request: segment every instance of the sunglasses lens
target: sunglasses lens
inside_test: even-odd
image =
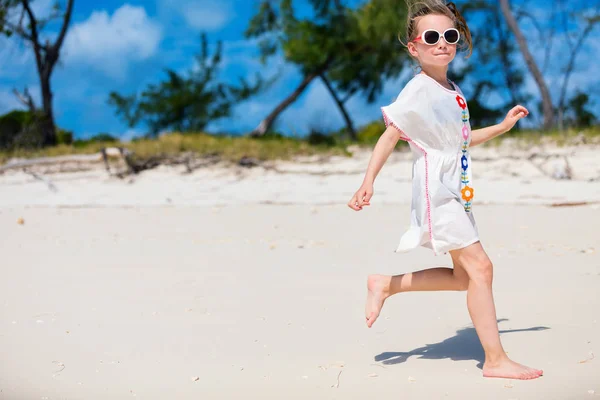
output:
[[[425,43],[430,44],[434,44],[438,42],[439,38],[439,33],[435,31],[426,31],[423,36],[423,39]]]
[[[459,34],[457,30],[453,29],[449,30],[444,33],[444,38],[446,42],[450,44],[454,44],[458,42],[459,38]]]

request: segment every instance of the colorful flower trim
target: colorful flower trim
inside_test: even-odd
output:
[[[472,199],[474,195],[474,190],[470,187],[465,185],[461,191],[462,197],[466,202],[470,202]]]
[[[469,186],[470,181],[468,174],[469,165],[468,160],[468,150],[470,130],[467,124],[469,120],[469,115],[466,109],[467,107],[465,100],[459,95],[457,95],[456,99],[459,106],[462,110],[461,113],[461,119],[463,123],[462,134],[463,141],[462,150],[463,155],[460,159],[461,167],[461,182],[462,190],[461,188],[462,199],[465,201],[464,208],[466,212],[471,212],[472,200],[474,196],[474,192],[473,188]]]
[[[461,162],[462,168],[466,174],[466,170],[468,169],[468,160],[466,156],[464,154],[461,158]]]

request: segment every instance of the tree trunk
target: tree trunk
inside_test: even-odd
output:
[[[43,107],[43,116],[41,117],[40,126],[42,134],[44,146],[48,146],[55,145],[57,141],[57,137],[53,112],[52,93],[50,85],[50,72],[46,69],[40,73],[41,90]]]
[[[508,48],[508,38],[504,34],[501,22],[501,18],[500,11],[496,8],[494,8],[493,13],[497,31],[500,50],[500,57],[503,68],[504,76],[507,87],[510,91],[512,104],[517,104],[517,93],[518,89],[514,83],[513,75],[511,69],[512,64]]]
[[[594,26],[600,20],[596,19],[597,20],[591,20],[583,31],[577,42],[577,43],[571,52],[568,64],[565,73],[560,95],[558,107],[558,123],[560,131],[564,130],[564,116],[566,96],[567,89],[570,76],[574,68],[575,64],[575,60],[578,53],[582,45],[586,38],[592,30]]]
[[[320,73],[312,73],[312,74],[305,76],[303,80],[297,88],[285,99],[264,119],[260,123],[249,135],[252,137],[256,137],[263,136],[271,127],[278,116],[303,93],[306,88]]]
[[[32,115],[36,112],[36,107],[32,97],[31,96],[27,87],[25,87],[23,94],[19,93],[19,91],[15,88],[13,92],[22,104],[26,106],[29,111]]]
[[[515,36],[528,68],[532,74],[536,83],[540,90],[542,98],[543,110],[544,117],[543,128],[547,130],[551,129],[554,125],[553,111],[553,107],[550,93],[541,72],[536,63],[528,48],[526,40],[521,31],[510,9],[509,0],[499,0],[503,14],[507,22],[507,24]]]
[[[320,67],[313,72],[305,76],[303,80],[293,93],[291,94],[278,105],[254,130],[249,133],[249,136],[254,137],[258,137],[264,135],[271,127],[278,116],[303,93],[307,86],[317,77],[329,68],[334,59],[334,55],[330,54]]]
[[[40,118],[39,125],[42,135],[42,144],[46,146],[56,144],[56,130],[53,113],[52,100],[52,93],[50,85],[50,80],[53,69],[59,58],[59,53],[67,32],[72,14],[74,0],[68,0],[67,7],[61,28],[56,40],[52,45],[48,42],[45,44],[40,43],[39,30],[39,22],[36,18],[31,9],[30,0],[21,0],[24,10],[27,14],[29,19],[29,24],[28,26],[29,34],[25,33],[25,29],[21,25],[18,33],[25,39],[31,42],[34,52],[41,87],[43,115]]]
[[[325,73],[322,73],[320,76],[330,93],[337,105],[344,118],[348,131],[352,140],[357,141],[357,134],[352,121],[346,110],[344,103],[340,100],[335,91],[326,77]]]

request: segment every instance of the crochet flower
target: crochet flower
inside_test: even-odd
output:
[[[467,111],[463,110],[462,113],[462,121],[464,122],[468,122],[469,118],[469,115],[468,117]]]
[[[462,135],[464,140],[466,141],[468,139],[469,135],[469,131],[467,126],[465,124],[462,129]]]
[[[468,161],[466,156],[464,154],[461,158],[461,161],[462,169],[467,170],[468,168]]]
[[[465,186],[462,190],[461,189],[462,197],[465,201],[469,202],[473,199],[474,193],[473,189],[471,187],[467,186]]]
[[[458,103],[458,104],[463,110],[466,109],[466,103],[463,98],[458,95],[457,94],[456,99]]]

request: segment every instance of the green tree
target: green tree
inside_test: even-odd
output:
[[[585,26],[578,34],[573,42],[568,34],[566,36],[571,52],[569,55],[567,64],[564,69],[564,75],[558,105],[558,126],[561,131],[564,127],[564,117],[566,106],[565,104],[567,95],[567,91],[569,79],[575,67],[575,60],[584,42],[600,21],[600,7],[597,7],[595,14],[588,16],[579,16],[584,22]],[[589,101],[589,97],[583,93],[578,92],[569,103],[569,107],[573,110],[578,117],[576,123],[583,123],[583,126],[589,126],[595,118],[584,109],[585,104]]]
[[[568,104],[567,113],[566,124],[573,127],[582,128],[589,127],[595,124],[597,120],[594,114],[587,109],[590,102],[589,95],[580,91],[578,91],[571,99]]]
[[[462,13],[467,20],[474,40],[474,51],[472,56],[465,65],[455,62],[450,65],[450,75],[461,87],[463,82],[468,82],[473,89],[469,95],[469,107],[471,123],[475,126],[483,126],[497,123],[499,118],[503,117],[507,109],[517,104],[527,101],[530,97],[523,92],[524,72],[521,66],[511,61],[518,50],[514,42],[512,34],[504,22],[498,2],[487,0],[478,0],[458,3]],[[501,103],[493,107],[489,105],[489,101],[492,96],[501,99]]]
[[[408,57],[397,38],[397,34],[402,31],[407,9],[394,0],[371,0],[356,10],[342,5],[340,0],[310,0],[314,14],[304,19],[296,17],[291,0],[280,0],[277,7],[272,1],[264,0],[260,5],[258,13],[251,19],[246,33],[247,37],[259,38],[259,46],[263,62],[280,51],[286,62],[298,65],[303,78],[299,85],[269,113],[249,135],[257,137],[266,133],[279,115],[303,93],[310,83],[319,78],[323,81],[343,116],[350,136],[357,138],[352,121],[345,108],[345,103],[356,93],[363,92],[371,102],[381,91],[386,80],[400,75]]]
[[[40,80],[42,103],[41,113],[38,111],[27,89],[21,94],[14,88],[15,93],[21,102],[28,107],[31,112],[38,115],[42,145],[52,145],[56,143],[57,139],[52,100],[53,94],[51,88],[51,76],[60,56],[60,50],[65,39],[72,15],[74,0],[67,0],[66,11],[62,15],[57,2],[50,16],[43,18],[34,15],[31,5],[31,0],[0,0],[0,32],[8,36],[14,35],[30,43],[34,52],[37,70]],[[48,39],[43,43],[40,35],[44,27],[54,18],[62,18],[62,24],[55,41],[51,43]]]
[[[528,69],[540,90],[543,115],[543,129],[551,129],[558,122],[559,129],[563,129],[563,117],[566,105],[569,78],[576,65],[576,58],[582,48],[585,41],[600,22],[600,2],[593,5],[588,2],[569,2],[568,10],[565,1],[559,0],[552,2],[552,7],[546,8],[551,11],[547,17],[548,21],[545,25],[550,27],[542,30],[535,16],[527,11],[526,6],[519,9],[511,5],[509,0],[499,0],[500,6],[506,22],[516,39]],[[560,34],[562,40],[568,44],[568,52],[562,51],[559,57],[555,57],[556,62],[562,66],[563,79],[557,104],[553,102],[549,89],[554,83],[544,77],[541,60],[536,60],[528,49],[532,44],[531,35],[527,37],[523,34],[518,22],[519,17],[528,17],[540,33],[540,44],[546,47],[544,65],[548,64],[553,41],[556,33]]]
[[[112,91],[109,96],[109,103],[116,108],[116,113],[124,119],[131,128],[142,122],[146,124],[149,130],[149,136],[155,136],[165,129],[170,129],[181,132],[195,132],[202,131],[211,121],[230,116],[234,104],[256,94],[269,84],[257,76],[255,84],[250,84],[242,78],[238,86],[217,82],[216,79],[222,53],[222,43],[218,41],[215,53],[210,58],[206,35],[201,34],[201,53],[195,57],[198,65],[186,74],[181,74],[169,69],[165,70],[169,79],[158,84],[151,84],[140,94],[124,96]]]

